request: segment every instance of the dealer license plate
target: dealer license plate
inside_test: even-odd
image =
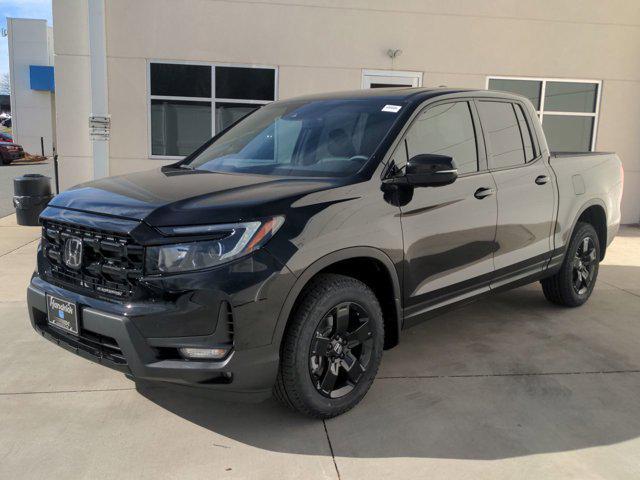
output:
[[[78,328],[77,307],[75,303],[51,295],[47,295],[48,322],[52,325],[77,335],[79,330]]]

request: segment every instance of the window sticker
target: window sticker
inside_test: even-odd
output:
[[[398,105],[390,105],[388,104],[384,106],[381,111],[384,112],[397,113],[402,107]]]

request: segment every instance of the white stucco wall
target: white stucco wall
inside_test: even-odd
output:
[[[89,138],[88,118],[91,112],[90,97],[89,46],[87,0],[55,0],[53,4],[53,20],[55,59],[57,148],[59,156],[60,188],[65,189],[79,183],[91,179],[93,174],[92,161],[92,150]]]
[[[26,151],[33,154],[41,154],[41,137],[44,137],[44,153],[51,156],[53,144],[52,112],[51,93],[46,91],[36,91],[30,89],[30,65],[50,66],[52,58],[52,47],[50,43],[53,39],[46,20],[7,18],[9,63],[11,82],[12,129],[14,140],[23,146]]]
[[[599,125],[596,144],[597,149],[618,151],[625,165],[625,193],[623,203],[623,221],[630,223],[640,220],[640,104],[637,100],[640,89],[640,2],[587,0],[579,3],[569,0],[496,0],[488,3],[471,0],[395,0],[266,0],[254,1],[234,0],[110,0],[106,1],[109,108],[113,123],[110,145],[110,174],[156,167],[168,162],[149,158],[147,61],[153,59],[272,65],[278,67],[279,98],[324,91],[358,89],[361,85],[362,69],[392,69],[424,72],[424,86],[452,86],[484,88],[489,75],[547,77],[602,80],[602,89]],[[88,114],[88,54],[85,0],[54,0],[58,101],[58,137],[64,187],[91,176],[87,120]],[[401,48],[404,53],[393,61],[385,54],[389,48]]]

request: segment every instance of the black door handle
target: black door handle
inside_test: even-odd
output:
[[[543,185],[547,183],[549,181],[549,177],[546,175],[540,175],[535,179],[535,183],[539,185]]]
[[[477,189],[474,195],[477,199],[483,199],[489,196],[494,194],[496,191],[494,188],[484,187]]]

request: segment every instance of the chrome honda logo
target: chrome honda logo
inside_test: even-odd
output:
[[[65,241],[64,250],[63,260],[66,266],[73,269],[79,269],[82,262],[83,244],[81,239],[76,237],[70,237]]]

